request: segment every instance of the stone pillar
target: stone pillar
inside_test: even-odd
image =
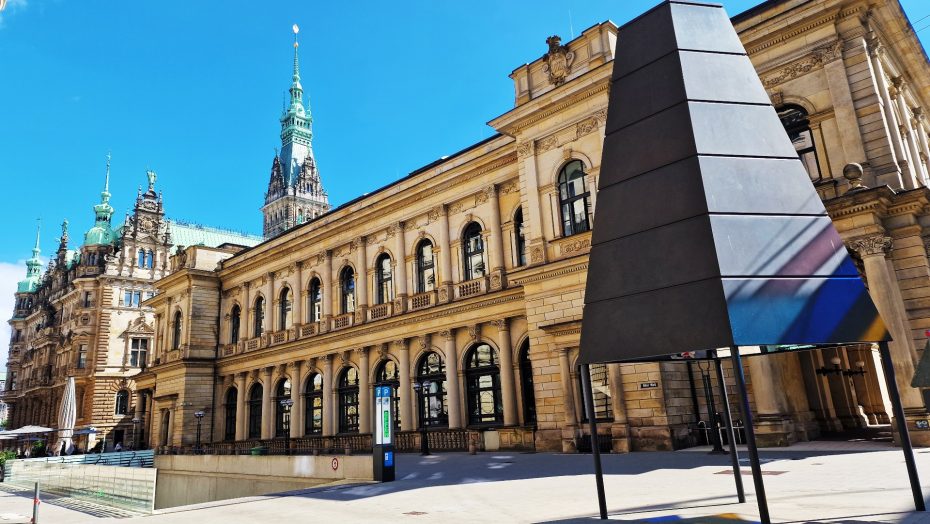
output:
[[[175,426],[176,410],[173,405],[169,407],[169,408],[165,410],[165,414],[168,418],[167,433],[167,437],[164,445],[168,446],[172,446],[174,442],[174,430]]]
[[[500,381],[503,410],[503,418],[505,426],[517,426],[516,397],[513,364],[512,351],[509,326],[509,320],[505,318],[500,320],[493,321],[498,330],[498,339],[500,366]]]
[[[458,375],[458,360],[455,342],[455,333],[454,329],[440,331],[439,335],[444,344],[444,354],[446,369],[447,391],[447,398],[449,425],[450,430],[463,427],[461,412],[461,406]]]
[[[277,307],[275,307],[278,301],[274,293],[274,286],[275,276],[274,272],[268,272],[266,276],[265,290],[265,309],[263,322],[264,328],[264,333],[269,333],[276,330]]]
[[[788,411],[788,404],[782,387],[781,370],[773,356],[755,356],[745,359],[749,373],[756,414],[755,421],[756,436],[759,446],[765,447],[782,446],[788,446],[797,440]]]
[[[304,283],[303,272],[303,261],[296,261],[297,275],[297,282],[293,294],[294,306],[294,325],[300,325],[306,322],[305,313],[304,314],[307,297],[307,290]]]
[[[804,351],[799,353],[799,358],[809,401],[819,424],[827,431],[842,432],[842,424],[836,414],[831,391],[826,376],[817,373],[816,370],[825,366],[822,349],[813,351]]]
[[[401,339],[394,342],[395,349],[398,355],[399,390],[398,391],[401,426],[400,431],[411,431],[415,429],[412,405],[412,399],[413,393],[411,379],[411,366],[409,348],[406,339]]]
[[[334,277],[332,273],[332,250],[325,250],[323,254],[323,264],[321,277],[322,295],[322,312],[321,331],[326,332],[332,326],[333,308],[338,296],[334,291]]]
[[[289,436],[292,438],[300,437],[303,433],[303,419],[304,409],[302,409],[302,398],[300,383],[301,375],[302,361],[298,360],[292,363],[289,367],[291,384],[291,396],[292,404],[290,414],[290,419]]]
[[[836,413],[844,429],[856,429],[862,427],[864,422],[860,417],[858,409],[858,401],[848,377],[841,374],[834,374],[827,377]],[[840,359],[839,368],[844,369],[849,369],[845,351],[841,348],[823,349],[824,359],[828,361],[826,368],[831,369],[836,366],[832,361],[836,358]]]
[[[246,403],[247,393],[246,388],[247,384],[246,379],[248,374],[244,372],[240,372],[235,375],[235,382],[237,390],[236,419],[236,432],[235,436],[236,440],[245,440],[247,437],[247,424]]]
[[[559,361],[563,403],[564,417],[564,423],[562,427],[562,442],[563,452],[567,452],[574,451],[574,440],[575,432],[578,422],[575,409],[574,392],[572,385],[572,378],[569,356],[570,349],[566,348],[557,348]]]
[[[274,411],[272,403],[272,393],[273,385],[271,382],[273,367],[266,367],[261,369],[262,379],[262,400],[261,439],[269,439],[273,437]]]
[[[439,242],[440,258],[440,270],[439,279],[440,284],[437,288],[439,297],[441,303],[450,301],[452,297],[452,273],[451,246],[449,226],[448,208],[443,204],[438,211],[440,222]]]
[[[877,40],[869,40],[868,48],[874,74],[882,104],[882,112],[885,119],[886,128],[892,147],[892,156],[901,172],[895,181],[881,181],[896,189],[903,185],[902,176],[913,176],[912,167],[908,163],[904,145],[901,139],[900,130],[894,104],[890,95],[882,62],[884,50]]]
[[[867,161],[858,119],[849,84],[848,75],[842,53],[843,41],[838,41],[835,48],[824,54],[824,71],[830,95],[834,103],[834,112],[845,162],[863,164]]]
[[[357,249],[356,253],[357,255],[356,262],[358,273],[356,277],[356,296],[357,300],[356,309],[356,323],[364,322],[367,316],[366,314],[368,306],[368,291],[369,285],[367,261],[366,237],[363,236],[353,241],[353,246]]]
[[[895,88],[891,95],[897,105],[900,116],[900,127],[899,132],[905,136],[905,145],[909,160],[909,164],[911,168],[910,176],[905,178],[904,183],[904,189],[912,189],[918,187],[920,181],[922,177],[920,162],[910,118],[904,92],[904,81],[902,76],[892,78],[892,82]]]
[[[333,372],[333,368],[332,355],[326,355],[322,357],[323,391],[322,407],[323,411],[323,436],[330,436],[334,434],[333,427],[334,416],[333,399],[335,383]]]
[[[521,143],[517,145],[518,161],[518,167],[525,192],[521,197],[526,231],[526,258],[529,265],[545,263],[545,253],[543,227],[541,215],[542,211],[539,194],[539,186],[536,162],[535,143],[532,139]]]
[[[925,116],[922,111],[922,107],[913,107],[912,111],[914,115],[915,123],[914,121],[915,132],[917,133],[920,157],[922,162],[921,163],[925,176],[928,176],[927,169],[927,159],[930,158],[930,148],[928,148],[927,133],[925,123]]]
[[[356,348],[359,362],[359,432],[364,434],[371,432],[371,423],[372,419],[371,404],[372,392],[369,385],[369,376],[370,372],[369,357],[369,347]]]
[[[501,218],[498,192],[497,187],[492,184],[484,190],[487,195],[491,209],[489,224],[490,238],[489,246],[490,282],[491,289],[501,289],[504,285],[504,254],[503,239],[504,235],[501,226]]]
[[[393,227],[396,229],[395,238],[395,274],[394,283],[396,291],[396,299],[394,303],[394,310],[395,314],[401,313],[405,312],[408,293],[408,284],[404,230],[404,223],[400,222]]]
[[[255,335],[252,331],[252,320],[251,287],[250,282],[244,282],[241,284],[243,291],[243,302],[240,309],[241,320],[240,325],[240,340],[250,339]]]

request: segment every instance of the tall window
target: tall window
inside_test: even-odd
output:
[[[224,408],[225,412],[224,425],[224,440],[230,441],[234,441],[236,437],[237,396],[238,394],[236,387],[229,388],[225,397],[225,404]]]
[[[146,338],[131,338],[130,367],[141,367],[147,360],[148,342],[150,341]]]
[[[534,385],[532,366],[529,356],[529,342],[528,340],[523,343],[519,353],[519,365],[521,381],[521,389],[523,405],[523,423],[527,426],[535,425],[537,421]]]
[[[248,407],[248,438],[253,439],[261,438],[262,401],[263,391],[263,386],[257,383],[252,386],[249,394]]]
[[[481,226],[475,222],[471,222],[465,229],[463,236],[464,274],[466,280],[471,280],[485,275],[485,264],[483,259],[484,247],[483,240],[481,234]]]
[[[124,306],[129,307],[139,307],[141,303],[141,291],[137,290],[126,290],[124,293]]]
[[[417,293],[423,293],[428,291],[432,291],[435,287],[435,276],[433,246],[430,240],[424,239],[418,245],[416,251],[417,289]]]
[[[291,382],[287,379],[279,380],[275,393],[274,404],[275,402],[275,438],[282,438],[289,437],[290,427],[290,419],[291,407],[281,401],[291,400]]]
[[[466,362],[466,380],[468,419],[469,425],[491,425],[503,423],[499,373],[499,364],[497,355],[493,348],[486,344],[478,344],[467,353]]]
[[[812,181],[816,181],[822,179],[818,164],[815,146],[807,112],[801,106],[788,105],[777,110],[780,120],[794,146]]]
[[[139,249],[138,254],[137,266],[141,268],[145,268],[146,257],[146,253],[144,249]]]
[[[286,330],[292,323],[292,304],[290,296],[290,288],[284,287],[281,291],[279,297],[279,316],[278,323],[279,323],[278,330]]]
[[[180,311],[177,311],[174,316],[173,336],[172,341],[172,349],[176,350],[180,348],[181,343],[182,331],[182,315]]]
[[[230,343],[234,344],[239,342],[241,322],[241,307],[237,304],[233,306],[230,315]]]
[[[308,300],[309,322],[319,322],[322,318],[322,288],[320,280],[317,278],[313,278],[310,283],[309,287]]]
[[[398,393],[399,387],[399,377],[398,368],[395,362],[391,360],[384,360],[379,366],[376,373],[376,386],[391,386],[391,403],[394,414],[394,427],[399,429],[401,420],[400,420],[399,397]]]
[[[613,419],[611,404],[611,395],[608,374],[608,369],[606,364],[591,364],[589,367],[590,372],[594,406],[595,417],[597,421],[609,421]],[[587,412],[583,409],[581,418],[584,423],[588,420]],[[583,399],[583,389],[580,384],[579,379],[579,398]]]
[[[323,428],[323,376],[318,373],[314,373],[307,378],[304,391],[305,421],[304,433],[307,435],[318,435],[322,434]]]
[[[148,250],[146,253],[146,267],[150,269],[153,268],[154,264],[154,254],[152,250]]]
[[[526,265],[526,247],[524,225],[522,208],[519,208],[514,215],[514,237],[515,241],[514,245],[515,249],[515,259],[517,267]]]
[[[585,176],[583,163],[578,160],[570,160],[560,171],[558,178],[559,197],[561,210],[563,235],[568,236],[587,231],[590,229],[589,215],[590,211],[590,195]]]
[[[352,367],[347,367],[340,375],[337,391],[339,403],[339,433],[353,433],[358,432],[359,426],[359,388],[358,371]]]
[[[83,307],[86,308],[92,307],[93,303],[93,295],[91,291],[85,291],[83,297]],[[30,302],[29,307],[31,307],[31,303]]]
[[[263,333],[264,307],[264,299],[260,295],[256,300],[254,306],[254,316],[253,337],[260,337]]]
[[[417,370],[416,380],[421,386],[418,399],[419,407],[419,416],[422,424],[429,427],[448,426],[448,413],[446,395],[447,384],[445,366],[441,356],[435,352],[429,352],[421,357]]]
[[[341,272],[340,277],[340,283],[342,298],[342,308],[341,313],[345,314],[354,312],[356,305],[355,295],[356,287],[355,275],[353,270],[350,266],[346,266]]]
[[[126,415],[128,411],[129,399],[129,394],[127,390],[121,390],[117,392],[115,399],[115,408],[114,413],[117,415]]]
[[[77,355],[77,360],[76,365],[77,369],[83,369],[86,367],[87,355],[87,344],[80,344]]]
[[[379,256],[376,263],[377,304],[382,304],[391,302],[393,298],[392,271],[390,256],[385,253]]]

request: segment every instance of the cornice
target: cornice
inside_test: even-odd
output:
[[[573,106],[584,100],[609,90],[610,84],[609,79],[606,75],[604,78],[593,81],[593,85],[586,88],[557,101],[552,102],[539,108],[525,107],[533,103],[528,102],[487,123],[502,133],[512,136],[519,134],[522,130],[563,110]],[[501,122],[504,118],[512,113],[517,113],[522,111],[530,111],[524,116],[514,116],[513,120],[506,123]],[[591,73],[612,64],[612,61],[595,68]],[[585,78],[581,76],[573,81]],[[570,82],[561,88],[572,84]],[[546,94],[554,93],[559,89]]]

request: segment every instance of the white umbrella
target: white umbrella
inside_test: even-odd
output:
[[[73,377],[68,377],[62,397],[58,420],[58,428],[59,432],[58,437],[59,441],[55,449],[62,449],[64,454],[71,454],[73,450],[72,438],[76,416],[75,382]]]
[[[47,433],[55,431],[51,428],[33,425],[23,426],[23,427],[12,430],[0,432],[0,435],[17,435],[28,434]]]

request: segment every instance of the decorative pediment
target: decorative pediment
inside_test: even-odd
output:
[[[123,335],[133,335],[137,334],[154,335],[155,330],[152,325],[147,323],[144,316],[140,316],[135,319],[130,321],[129,325]]]

